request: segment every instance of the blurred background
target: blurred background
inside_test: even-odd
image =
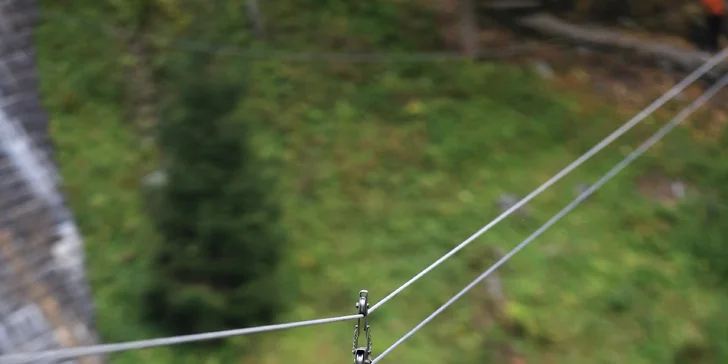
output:
[[[117,0],[11,1],[0,7],[1,66],[0,211],[0,354],[142,339],[352,314],[359,290],[367,289],[376,303],[518,201],[656,99],[704,61],[705,9],[699,0],[598,1],[594,0]],[[383,360],[393,363],[728,363],[728,224],[728,164],[724,153],[727,97],[725,90],[588,200]],[[556,213],[694,98],[727,67],[724,62],[638,126],[371,315],[374,357],[401,337]],[[78,363],[338,363],[351,361],[352,321],[244,337],[113,354]]]

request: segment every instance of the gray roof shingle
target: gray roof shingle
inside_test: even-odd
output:
[[[35,0],[0,0],[0,354],[53,349],[97,343],[93,320],[93,306],[88,285],[85,278],[82,242],[76,230],[72,215],[65,206],[64,199],[60,191],[58,173],[53,160],[53,147],[47,133],[48,121],[39,98],[32,34],[38,14],[38,6]],[[101,358],[84,358],[72,363],[101,363]]]

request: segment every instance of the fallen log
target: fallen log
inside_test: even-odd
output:
[[[493,0],[485,5],[486,9],[501,10],[515,10],[540,8],[544,5],[538,0]]]
[[[600,50],[625,52],[660,63],[667,62],[676,68],[682,71],[692,72],[710,58],[710,54],[705,52],[681,48],[668,44],[656,41],[650,41],[638,39],[610,30],[573,24],[547,14],[534,14],[514,20],[517,25],[539,33],[552,38],[560,38],[570,43]],[[728,70],[728,62],[723,61],[704,77],[713,81]]]

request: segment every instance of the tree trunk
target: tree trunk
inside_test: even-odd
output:
[[[132,57],[132,61],[129,67],[130,78],[128,84],[128,111],[132,121],[142,134],[147,134],[157,123],[156,96],[156,86],[154,81],[154,77],[152,61],[152,50],[148,40],[141,36],[142,32],[140,31],[126,40],[126,46],[129,53]]]
[[[259,7],[258,0],[246,0],[246,4],[248,12],[248,16],[251,23],[255,32],[257,37],[263,39],[265,38],[265,32],[263,19]]]
[[[536,14],[515,20],[520,26],[534,30],[541,34],[551,38],[561,38],[573,44],[583,45],[598,49],[613,51],[621,51],[632,55],[635,61],[645,61],[659,64],[667,62],[677,69],[687,72],[691,72],[702,65],[710,57],[706,53],[694,50],[682,48],[665,43],[638,39],[618,32],[600,28],[576,25],[547,14]],[[723,61],[703,77],[709,80],[714,80],[728,70],[728,62]]]

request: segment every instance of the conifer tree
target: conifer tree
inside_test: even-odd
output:
[[[171,98],[164,110],[159,131],[159,145],[165,161],[166,184],[161,190],[153,218],[163,241],[152,263],[155,275],[147,296],[147,305],[152,318],[175,333],[186,333],[270,323],[278,307],[277,266],[281,254],[283,237],[278,225],[278,208],[267,196],[269,183],[260,176],[256,160],[249,145],[246,124],[233,116],[233,112],[241,97],[240,87],[209,68],[210,61],[198,58],[182,72],[175,73],[170,91]]]

